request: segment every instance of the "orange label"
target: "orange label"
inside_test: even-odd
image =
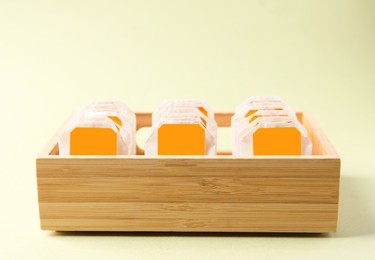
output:
[[[259,110],[249,110],[245,116],[245,118],[246,118],[257,112]]]
[[[287,127],[283,128],[259,128],[253,135],[253,151],[254,155],[301,155],[301,133],[294,127]]]
[[[163,124],[158,130],[158,155],[205,155],[205,129],[199,124]]]
[[[201,117],[200,118],[205,128],[207,127],[207,123],[205,119]]]
[[[208,111],[203,107],[197,107],[201,112],[203,114],[207,117],[208,117]]]
[[[257,119],[259,116],[254,116],[250,119],[249,123],[250,123]]]
[[[113,121],[120,126],[122,126],[122,123],[120,119],[116,116],[108,116],[108,118],[109,118]]]
[[[73,155],[117,155],[117,134],[113,130],[109,128],[90,128],[76,127],[70,134],[70,154]]]

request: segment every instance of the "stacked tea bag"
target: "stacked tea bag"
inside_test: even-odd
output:
[[[136,120],[135,115],[122,101],[98,101],[90,104],[79,112],[75,114],[67,125],[64,132],[58,137],[59,151],[60,155],[132,155],[136,153],[136,141],[135,137],[136,129]]]
[[[214,113],[203,101],[197,100],[166,100],[152,113],[152,123],[151,134],[145,144],[145,155],[151,156],[160,155],[216,155],[217,124],[214,118]]]
[[[231,122],[232,148],[232,154],[236,156],[269,155],[312,155],[312,144],[308,137],[307,131],[298,120],[295,113],[280,97],[268,96],[255,96],[248,99],[237,107]]]

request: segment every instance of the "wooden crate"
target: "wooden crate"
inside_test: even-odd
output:
[[[322,131],[308,113],[298,113],[298,118],[307,129],[313,144],[313,156],[257,156],[249,158],[235,158],[228,152],[222,152],[215,156],[175,156],[145,157],[139,148],[136,156],[59,156],[56,134],[40,153],[36,161],[39,205],[41,229],[45,230],[68,231],[170,231],[193,232],[308,232],[315,233],[336,231],[337,224],[340,172],[340,158]],[[137,129],[151,125],[151,113],[137,113]],[[216,119],[219,126],[229,127],[232,113],[216,113]]]

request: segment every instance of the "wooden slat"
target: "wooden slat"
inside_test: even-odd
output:
[[[78,231],[198,231],[203,232],[208,231],[221,232],[225,231],[232,232],[331,232],[336,230],[336,206],[332,204],[319,204],[247,203],[40,203],[42,229],[53,230]]]
[[[276,178],[256,177],[252,178],[224,177],[116,177],[107,178],[103,177],[86,178],[78,176],[74,178],[56,177],[43,178],[39,182],[39,201],[44,202],[162,202],[200,202],[204,201],[208,203],[215,202],[228,202],[237,203],[241,202],[290,203],[337,203],[338,195],[337,178],[325,178],[324,182],[319,178]]]
[[[114,177],[137,176],[152,177],[189,176],[222,177],[226,176],[245,177],[260,177],[264,176],[269,177],[305,177],[338,178],[340,165],[339,161],[334,158],[321,158],[287,157],[283,159],[259,157],[250,159],[248,158],[235,158],[231,156],[223,156],[219,158],[205,157],[162,157],[152,158],[135,156],[127,158],[122,157],[118,158],[98,156],[77,157],[71,158],[41,158],[37,160],[38,177],[55,177],[63,175],[65,177]]]

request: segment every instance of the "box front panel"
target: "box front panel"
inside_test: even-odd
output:
[[[41,225],[43,229],[52,230],[132,231],[222,231],[257,232],[327,232],[336,230],[339,176],[339,159],[285,158],[281,160],[269,158],[250,159],[236,159],[229,156],[220,158],[123,158],[112,159],[100,158],[72,158],[38,159],[37,167]]]

